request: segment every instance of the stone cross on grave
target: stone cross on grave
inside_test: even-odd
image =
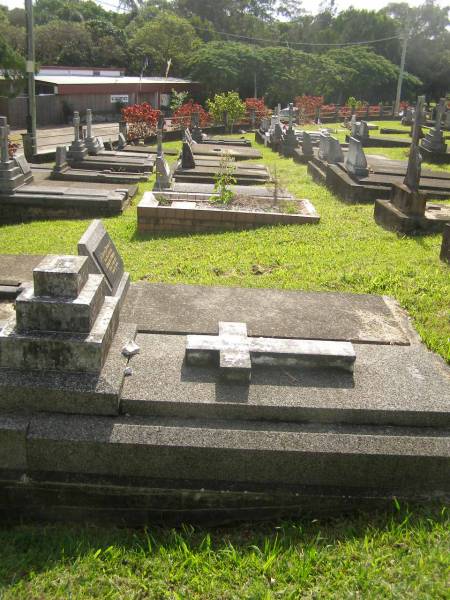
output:
[[[80,118],[79,113],[78,111],[74,111],[73,119],[74,133],[74,138],[75,142],[79,142],[80,140],[80,131],[79,126],[80,128]]]
[[[159,129],[157,131],[157,156],[160,157],[163,155],[162,136],[162,131],[163,130]]]
[[[191,114],[191,127],[194,128],[198,128],[200,124],[200,116],[198,112],[196,111]]]
[[[0,125],[0,155],[1,163],[5,163],[9,162],[8,138],[9,130],[8,125]]]
[[[290,103],[289,106],[289,120],[288,125],[289,123],[289,129],[292,129],[294,121],[294,108],[293,103]]]
[[[441,98],[439,104],[437,108],[436,115],[435,130],[439,132],[440,134],[442,127],[442,122],[446,109],[447,102],[446,98]]]
[[[411,191],[418,192],[420,183],[422,157],[419,150],[419,139],[421,119],[425,97],[419,95],[416,107],[414,124],[408,162],[404,183]]]
[[[87,108],[86,113],[86,136],[88,139],[92,138],[92,110]]]
[[[295,367],[328,367],[337,368],[352,372],[356,356],[351,342],[265,338],[248,337],[246,323],[219,322],[219,336],[197,335],[187,335],[185,357],[187,366],[206,366],[211,365],[219,367],[221,379],[228,383],[250,383],[252,365]]]
[[[417,100],[414,116],[414,120],[412,132],[412,145],[415,144],[417,145],[419,142],[422,119],[425,101],[425,96],[419,96]]]

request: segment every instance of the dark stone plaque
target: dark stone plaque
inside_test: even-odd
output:
[[[78,251],[80,255],[87,256],[91,259],[91,266],[96,272],[104,274],[112,293],[115,293],[121,281],[124,271],[124,267],[123,262],[114,244],[100,220],[95,220],[91,224],[81,239],[78,244]]]

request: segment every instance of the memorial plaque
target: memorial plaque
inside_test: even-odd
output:
[[[22,156],[16,156],[15,159],[17,164],[21,171],[23,175],[27,175],[31,173],[31,168],[28,162],[25,157],[26,156],[20,155]]]
[[[100,220],[95,220],[91,224],[81,239],[78,244],[78,254],[84,256],[88,256],[91,260],[91,266],[96,272],[104,274],[112,294],[116,292],[124,273],[124,267],[123,262],[112,240]]]

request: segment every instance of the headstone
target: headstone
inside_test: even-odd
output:
[[[107,295],[103,274],[89,274],[88,258],[81,256],[47,256],[33,271],[34,286],[28,287],[17,297],[15,315],[0,332],[0,368],[28,371],[100,372],[119,322],[119,299]]]
[[[187,139],[182,144],[181,167],[184,169],[188,169],[195,168],[195,161],[191,145]]]
[[[15,157],[16,163],[24,176],[27,176],[32,173],[32,171],[30,165],[26,159],[25,156],[21,155]]]
[[[278,145],[282,143],[284,138],[284,134],[280,123],[276,123],[274,129],[272,139],[272,143],[276,145]]]
[[[290,103],[289,106],[289,120],[288,124],[290,129],[294,128],[293,127],[294,121],[294,108],[293,103]]]
[[[62,173],[66,171],[68,167],[67,158],[67,151],[65,146],[58,146],[56,149],[56,156],[55,165],[53,171],[56,173]]]
[[[123,150],[127,145],[127,142],[125,137],[123,133],[121,132],[119,132],[118,137],[118,142],[117,146],[119,150]]]
[[[89,272],[94,273],[100,273],[105,276],[107,285],[110,291],[114,295],[119,289],[124,277],[129,275],[124,270],[123,262],[112,240],[100,220],[94,220],[80,240],[78,244],[78,255],[89,257]]]
[[[156,188],[160,190],[170,188],[172,176],[169,165],[164,156],[163,152],[157,155],[155,163],[156,179]]]
[[[363,141],[368,139],[369,137],[369,130],[368,125],[366,121],[362,120],[359,124],[358,135],[359,138]]]
[[[12,159],[9,157],[8,146],[9,127],[7,123],[6,117],[0,117],[0,194],[13,194],[25,184],[33,181],[33,175],[29,165],[24,156],[17,156]]]
[[[421,95],[418,99],[415,112],[415,117],[411,143],[407,168],[404,183],[410,190],[418,191],[421,173],[421,167],[422,157],[419,151],[418,145],[419,141],[420,123],[425,97]]]
[[[447,147],[442,131],[442,121],[446,108],[446,98],[441,98],[436,113],[435,126],[429,131],[421,142],[421,147],[428,152],[437,153],[446,153]]]
[[[409,126],[413,124],[413,112],[411,107],[407,107],[401,120],[401,124]]]
[[[351,122],[351,137],[358,138],[359,136],[359,122],[356,121],[356,118],[355,119],[355,120]],[[356,117],[356,116],[354,114],[353,116]]]
[[[218,366],[221,378],[228,383],[235,383],[246,384],[250,382],[252,365],[277,366],[286,366],[331,367],[353,372],[356,357],[352,344],[348,342],[263,338],[250,338],[247,334],[247,328],[245,323],[235,323],[219,322],[219,336],[193,335],[187,335],[185,355],[187,366],[203,366],[207,365]]]
[[[367,177],[369,171],[367,165],[367,161],[362,146],[361,141],[350,136],[347,155],[345,159],[344,165],[347,172],[356,177]]]
[[[67,153],[67,157],[76,161],[81,161],[85,159],[88,154],[88,150],[83,140],[80,139],[79,126],[80,128],[80,119],[78,111],[75,111],[73,117],[74,135],[74,139],[71,144]]]
[[[266,132],[269,130],[270,126],[270,119],[267,117],[263,117],[261,121],[261,123],[260,128],[262,132]]]
[[[335,138],[330,136],[329,139],[328,151],[327,162],[331,164],[335,164],[344,161],[344,156],[339,140]]]
[[[329,149],[330,145],[330,140],[331,138],[329,134],[321,133],[319,139],[319,150],[318,155],[321,160],[325,160],[325,162],[328,158]]]
[[[304,156],[308,156],[313,157],[314,153],[313,152],[313,146],[311,137],[309,133],[305,131],[303,132],[302,141],[302,152]]]
[[[7,163],[10,161],[8,144],[9,128],[7,125],[0,125],[0,159],[2,163]]]
[[[163,152],[163,148],[162,144],[163,138],[163,130],[158,128],[157,133],[157,157],[160,156],[158,157],[162,156]]]
[[[93,114],[91,109],[86,109],[86,128],[85,145],[88,150],[89,154],[96,155],[104,149],[104,145],[102,139],[93,136],[92,122],[93,124]]]
[[[203,136],[202,132],[200,128],[200,116],[198,112],[194,112],[191,116],[192,136],[193,140],[198,143],[201,143],[203,140]]]

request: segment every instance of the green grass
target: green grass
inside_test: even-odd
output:
[[[0,596],[2,600],[65,599],[82,600],[96,598],[104,600],[121,599],[225,600],[262,599],[368,599],[436,600],[447,598],[450,568],[450,528],[446,510],[430,509],[413,514],[401,511],[396,514],[360,514],[349,519],[310,520],[273,524],[243,525],[206,531],[186,526],[180,530],[158,529],[139,531],[98,528],[53,527],[39,528],[23,526],[0,532]]]
[[[416,508],[412,514],[397,505],[392,512],[360,514],[337,519],[251,524],[209,530],[186,528],[178,530],[152,528],[146,531],[97,528],[20,526],[0,529],[0,596],[1,600],[171,599],[266,600],[277,599],[384,599],[421,600],[449,598],[450,530],[447,511],[435,506]],[[195,235],[139,236],[136,231],[136,208],[131,206],[122,217],[104,220],[134,280],[249,286],[254,287],[362,292],[393,295],[409,311],[424,341],[448,359],[450,330],[448,317],[449,269],[438,260],[440,236],[406,239],[378,228],[372,219],[373,206],[345,206],[324,188],[311,182],[304,167],[264,150],[265,161],[298,196],[311,199],[323,217],[319,225],[266,228],[248,232]],[[75,253],[77,241],[89,222],[85,221],[55,221],[0,227],[0,253]],[[388,154],[384,149],[370,151]]]
[[[134,281],[141,280],[156,282],[367,293],[393,296],[409,312],[420,335],[428,347],[450,360],[450,326],[449,311],[450,283],[449,268],[438,259],[442,235],[409,238],[385,231],[373,222],[373,205],[347,205],[339,200],[323,186],[313,183],[304,166],[295,164],[292,160],[281,158],[270,150],[263,149],[264,162],[297,197],[310,199],[322,217],[319,225],[281,226],[250,231],[187,235],[139,235],[136,226],[136,205],[139,199],[121,217],[105,219],[105,224],[115,242]],[[80,220],[40,222],[0,227],[0,253],[75,253],[77,242],[89,222]],[[141,192],[152,187],[153,179],[141,187]],[[387,150],[374,148],[370,152],[388,154]]]

